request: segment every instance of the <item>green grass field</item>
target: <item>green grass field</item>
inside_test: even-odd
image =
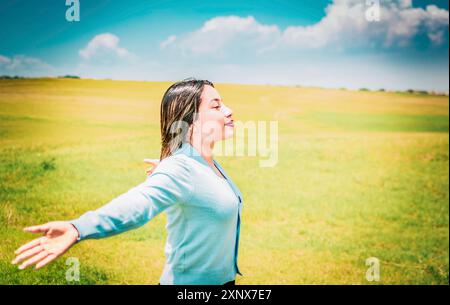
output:
[[[239,122],[277,120],[279,125],[279,163],[273,168],[259,168],[260,157],[217,157],[244,194],[239,261],[243,277],[238,276],[236,284],[449,284],[449,97],[411,94],[267,86],[253,86],[218,84],[217,88]],[[24,79],[20,80],[0,80],[0,284],[73,284],[66,281],[66,258],[77,257],[81,265],[81,280],[75,284],[157,284],[164,264],[165,214],[161,215],[139,229],[106,239],[85,241],[77,245],[53,264],[37,271],[31,268],[21,271],[11,264],[16,248],[35,236],[22,231],[22,227],[54,220],[68,220],[103,205],[145,179],[144,157],[159,157],[159,109],[161,98],[169,83],[55,79]],[[380,261],[380,282],[367,282],[365,260],[376,256]]]

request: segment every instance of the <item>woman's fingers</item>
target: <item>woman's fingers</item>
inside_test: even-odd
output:
[[[32,226],[28,227],[27,227],[23,229],[27,232],[36,233],[44,233],[48,231],[49,229],[48,223],[43,225]]]
[[[144,159],[144,161],[143,159],[144,163],[150,164],[152,165],[156,165],[158,164],[160,160],[158,159]]]
[[[45,249],[40,245],[38,245],[34,247],[26,251],[25,251],[14,259],[11,264],[15,264],[35,255],[39,253]]]
[[[32,248],[38,245],[40,245],[43,240],[44,237],[39,237],[41,238],[37,238],[23,245],[15,251],[15,254],[21,254],[22,252]]]
[[[35,268],[38,269],[44,266],[52,261],[58,257],[56,254],[50,254],[42,260],[38,263],[37,263]]]
[[[152,173],[157,165],[159,164],[160,160],[158,159],[144,159],[144,162],[148,164],[150,164],[153,166],[151,167],[146,169],[146,174],[148,175],[152,174]]]
[[[29,266],[37,263],[45,258],[49,255],[48,251],[42,251],[26,261],[19,266],[19,269],[24,269]]]

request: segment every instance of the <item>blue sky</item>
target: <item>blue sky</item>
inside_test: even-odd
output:
[[[379,21],[369,22],[367,12],[374,8],[367,5],[365,0],[340,0],[330,1],[318,0],[292,1],[286,0],[208,1],[200,0],[182,1],[156,0],[152,1],[80,0],[80,22],[68,22],[65,17],[67,8],[65,0],[1,0],[0,5],[0,75],[47,76],[74,74],[84,77],[141,80],[177,80],[188,77],[206,78],[216,82],[299,85],[328,87],[404,89],[414,88],[448,92],[449,75],[448,64],[449,36],[448,29],[448,1],[380,0]]]

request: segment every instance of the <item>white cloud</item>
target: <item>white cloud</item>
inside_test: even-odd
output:
[[[289,26],[283,32],[275,25],[266,25],[259,22],[253,17],[226,16],[216,17],[205,22],[201,28],[180,37],[171,36],[161,43],[162,48],[170,48],[181,51],[185,54],[203,55],[208,54],[222,56],[236,49],[242,52],[249,49],[253,52],[259,53],[279,48],[296,49],[310,49],[334,46],[341,48],[360,46],[365,47],[401,48],[410,45],[413,39],[422,34],[429,39],[431,45],[441,45],[446,42],[449,22],[449,11],[429,4],[425,9],[412,7],[412,0],[388,0],[380,2],[380,22],[369,22],[366,18],[367,2],[360,0],[336,0],[326,8],[326,15],[317,23],[307,26]]]
[[[380,1],[380,20],[376,22],[368,22],[364,16],[368,8],[364,1],[354,0],[336,0],[326,8],[326,16],[316,24],[309,26],[290,26],[283,33],[283,42],[287,45],[306,48],[317,48],[332,44],[343,45],[357,45],[368,46],[379,45],[386,48],[408,46],[413,38],[422,33],[428,36],[432,44],[438,45],[444,42],[435,37],[441,37],[448,30],[449,18],[449,11],[429,4],[425,9],[413,7],[410,0],[388,1]]]
[[[11,59],[5,56],[0,55],[0,65],[6,64],[10,63]]]
[[[162,42],[161,41],[160,47],[163,49],[170,45],[171,44],[173,44],[176,40],[177,36],[176,35],[172,35],[167,38],[167,39]]]
[[[428,5],[426,9],[409,7],[397,7],[393,5],[390,9],[386,8],[382,8],[382,16],[381,26],[387,34],[384,42],[386,46],[406,46],[410,44],[412,38],[424,32],[428,37],[433,45],[438,45],[444,42],[434,38],[440,36],[446,31],[448,32],[449,18],[449,13],[447,10],[441,9],[433,5]]]
[[[23,74],[32,75],[40,72],[45,73],[51,72],[55,69],[53,67],[40,59],[23,55],[15,55],[11,57],[0,55],[0,72],[10,74],[12,73],[17,74]]]
[[[242,49],[246,47],[257,48],[265,48],[269,46],[280,37],[280,31],[278,27],[274,25],[264,25],[256,21],[254,17],[250,16],[244,18],[237,16],[225,16],[210,19],[199,29],[180,38],[175,39],[175,36],[171,36],[161,43],[161,47],[165,48],[170,47],[178,49],[185,53],[198,55],[207,54],[213,54],[221,56],[231,49]]]
[[[137,57],[125,48],[124,48],[119,45],[120,39],[116,35],[109,33],[105,33],[94,36],[96,37],[92,38],[84,49],[79,50],[79,54],[83,59],[88,60],[102,60],[133,59]]]

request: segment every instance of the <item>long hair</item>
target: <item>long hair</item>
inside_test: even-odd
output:
[[[172,154],[177,149],[181,147],[184,141],[188,140],[187,135],[191,140],[192,132],[188,135],[189,128],[196,118],[201,100],[201,96],[204,86],[207,85],[214,87],[213,83],[207,80],[197,80],[193,78],[189,78],[175,83],[168,88],[162,99],[160,111],[161,137],[161,150],[160,159],[161,161]]]

